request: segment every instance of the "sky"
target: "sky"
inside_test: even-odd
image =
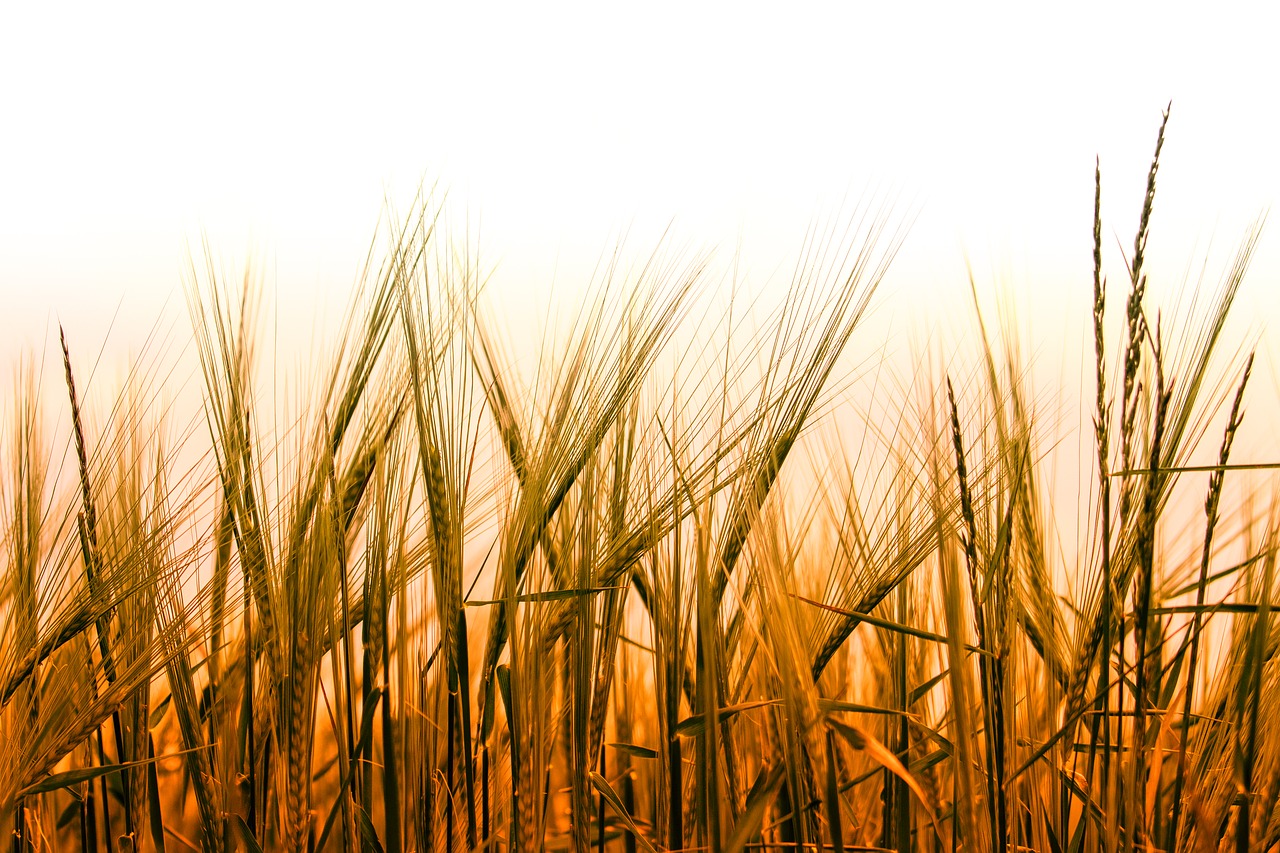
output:
[[[920,342],[967,334],[968,267],[989,305],[1013,306],[1028,344],[1049,369],[1075,376],[1090,296],[1093,169],[1102,161],[1104,231],[1112,280],[1123,277],[1120,247],[1130,247],[1161,112],[1172,101],[1149,252],[1155,292],[1207,261],[1212,280],[1248,227],[1280,197],[1272,22],[1261,6],[1178,8],[1170,4],[644,4],[463,4],[308,6],[273,4],[5,4],[0,22],[0,359],[48,347],[60,322],[81,347],[129,356],[161,316],[181,316],[188,259],[204,242],[233,276],[250,263],[261,273],[302,354],[326,318],[340,317],[387,200],[403,211],[423,183],[446,191],[452,218],[478,233],[496,314],[513,324],[529,309],[574,299],[595,261],[621,239],[639,256],[666,234],[676,247],[733,258],[763,287],[784,285],[807,229],[869,196],[885,199],[911,229],[884,287],[868,333],[874,341]],[[1280,244],[1273,225],[1264,232],[1242,300],[1241,333],[1257,335],[1280,308]]]

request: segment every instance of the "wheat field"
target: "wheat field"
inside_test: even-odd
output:
[[[33,359],[16,371],[0,434],[0,818],[15,851],[524,851],[902,851],[1263,850],[1280,848],[1280,676],[1271,608],[1280,520],[1263,459],[1231,453],[1251,399],[1253,355],[1223,332],[1258,233],[1247,234],[1219,286],[1199,293],[1187,323],[1167,323],[1148,297],[1145,256],[1165,128],[1162,123],[1132,244],[1111,250],[1095,204],[1093,278],[1078,290],[1094,317],[1082,405],[1090,420],[1078,491],[1050,488],[1044,462],[1058,436],[1040,412],[1015,335],[978,314],[972,351],[878,385],[872,405],[853,401],[850,343],[866,334],[876,292],[904,238],[901,221],[869,202],[830,228],[813,228],[777,305],[716,298],[704,258],[659,250],[633,266],[608,256],[569,325],[530,352],[512,350],[484,299],[484,260],[444,225],[440,197],[427,192],[380,237],[328,360],[312,359],[281,400],[263,390],[273,365],[254,288],[193,260],[186,289],[200,406],[189,423],[173,407],[175,375],[140,356],[116,392],[85,380],[95,365],[88,347],[62,336],[59,395],[46,393]],[[1122,253],[1126,277],[1106,281],[1103,254]],[[1069,548],[1060,532],[1069,521],[1080,528]]]

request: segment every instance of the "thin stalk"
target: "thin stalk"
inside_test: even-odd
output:
[[[1190,629],[1190,646],[1182,713],[1182,725],[1179,740],[1177,768],[1174,782],[1172,812],[1165,839],[1165,849],[1174,850],[1177,843],[1187,765],[1188,746],[1201,643],[1202,616],[1206,600],[1210,560],[1226,466],[1234,438],[1242,420],[1242,404],[1244,392],[1251,373],[1254,356],[1251,352],[1246,362],[1233,402],[1219,453],[1219,469],[1211,472],[1205,505],[1206,525],[1196,589],[1196,602]]]
[[[1143,811],[1143,795],[1146,776],[1146,722],[1148,711],[1148,634],[1155,565],[1155,535],[1158,510],[1156,504],[1164,480],[1158,471],[1162,458],[1165,423],[1171,393],[1166,386],[1160,342],[1160,330],[1158,320],[1155,341],[1155,366],[1157,383],[1154,419],[1148,465],[1153,472],[1146,484],[1141,512],[1138,548],[1139,567],[1133,592],[1134,608],[1134,646],[1135,650],[1134,709],[1132,736],[1133,753],[1129,780],[1130,814],[1134,824],[1127,842],[1134,846],[1146,844],[1146,829]]]
[[[992,666],[993,658],[984,655],[979,658],[980,685],[984,712],[984,730],[987,743],[987,782],[988,808],[992,820],[996,849],[1002,853],[1008,848],[1007,814],[1003,788],[1004,746],[1003,717],[999,692],[1000,669]],[[955,452],[962,516],[967,528],[967,535],[962,537],[968,570],[974,622],[979,648],[991,652],[985,617],[977,547],[977,525],[968,479],[963,442],[953,386],[949,378],[946,383],[951,417],[952,438]]]
[[[96,513],[90,482],[85,435],[65,333],[60,324],[59,330],[65,376],[72,416],[74,442],[77,458],[81,491],[82,510],[78,518],[78,528],[87,586],[91,601],[101,601],[104,593],[100,586],[101,579],[99,570]],[[109,684],[114,684],[116,677],[115,665],[111,654],[110,635],[113,607],[98,615],[95,625],[102,668]],[[124,796],[124,815],[126,834],[133,836],[134,831],[129,779],[126,773],[117,771]],[[126,755],[123,730],[118,708],[111,713],[116,753],[116,763],[124,763]],[[109,806],[104,797],[103,810],[108,822],[107,843],[109,852],[114,846],[110,827]]]
[[[1094,428],[1100,490],[1101,518],[1100,544],[1102,596],[1100,610],[1102,629],[1099,659],[1099,714],[1094,716],[1090,724],[1090,748],[1085,779],[1093,780],[1098,728],[1102,728],[1101,780],[1104,792],[1109,786],[1111,759],[1110,688],[1103,685],[1109,685],[1112,679],[1111,660],[1113,612],[1115,605],[1111,560],[1111,480],[1109,474],[1109,435],[1110,409],[1106,394],[1105,326],[1106,282],[1102,272],[1102,227],[1100,213],[1101,184],[1100,161],[1095,162],[1095,198],[1093,228],[1093,324],[1095,359],[1095,401]],[[1062,830],[1069,829],[1069,795],[1064,790]],[[1087,820],[1087,812],[1082,812],[1081,821]]]

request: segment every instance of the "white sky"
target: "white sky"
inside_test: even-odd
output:
[[[1093,162],[1102,156],[1108,247],[1130,246],[1161,109],[1173,100],[1151,248],[1154,268],[1177,276],[1211,238],[1225,253],[1254,218],[1279,198],[1273,21],[1259,8],[1198,5],[1195,14],[1160,4],[974,4],[671,4],[495,5],[454,2],[412,8],[353,5],[348,10],[218,3],[75,7],[7,3],[0,15],[0,346],[4,358],[42,341],[57,319],[87,348],[100,346],[117,306],[122,311],[111,341],[126,350],[135,345],[166,303],[180,307],[187,245],[204,233],[233,270],[251,252],[300,327],[342,308],[386,197],[407,206],[420,179],[449,188],[453,210],[480,224],[484,254],[517,311],[519,291],[544,299],[554,269],[563,288],[625,229],[638,253],[673,219],[677,243],[731,253],[740,237],[751,274],[784,276],[807,224],[871,186],[894,194],[902,211],[919,214],[884,294],[883,326],[938,322],[965,329],[947,310],[965,305],[964,259],[968,255],[983,286],[1010,294],[1033,333],[1060,334],[1065,310],[1084,318],[1089,295]],[[1245,299],[1247,320],[1256,329],[1280,313],[1280,246],[1275,223],[1263,239]]]

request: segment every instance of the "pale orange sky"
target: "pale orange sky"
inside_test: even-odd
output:
[[[807,224],[870,187],[889,194],[916,222],[883,293],[875,342],[901,329],[964,331],[966,254],[987,293],[1008,293],[1042,354],[1055,358],[1066,317],[1087,316],[1093,157],[1102,156],[1108,247],[1130,246],[1161,108],[1174,101],[1151,245],[1152,276],[1179,277],[1209,243],[1227,255],[1248,223],[1280,197],[1270,21],[1260,7],[1215,6],[1196,15],[1160,4],[1061,4],[1053,12],[1011,4],[956,8],[942,4],[527,6],[451,3],[351,8],[240,5],[8,6],[0,15],[0,345],[6,358],[43,340],[59,319],[86,349],[100,346],[116,307],[122,312],[110,342],[127,353],[167,304],[179,311],[186,248],[204,233],[232,271],[252,252],[285,313],[301,331],[340,312],[387,195],[404,207],[422,178],[449,188],[452,211],[478,225],[500,303],[512,314],[546,301],[552,278],[566,295],[621,231],[640,254],[672,220],[675,243],[731,255],[740,241],[748,275],[783,282]],[[1256,329],[1280,314],[1280,243],[1273,228],[1264,235],[1244,299],[1244,319]]]

